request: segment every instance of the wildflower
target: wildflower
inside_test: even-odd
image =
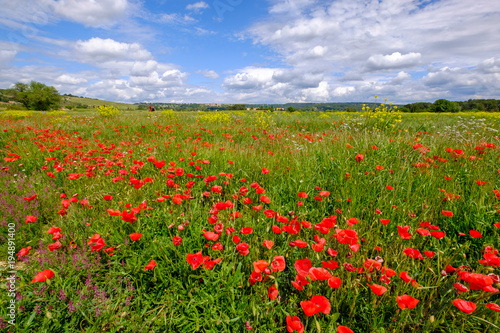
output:
[[[151,260],[145,267],[144,271],[145,269],[145,271],[149,270],[153,270],[156,265],[156,264],[155,260]]]
[[[304,312],[307,316],[313,316],[314,314],[318,314],[323,313],[327,315],[330,314],[331,307],[330,304],[329,300],[325,297],[320,295],[316,295],[312,297],[310,301],[301,301],[300,304]]]
[[[476,304],[472,303],[474,302],[467,301],[460,299],[456,299],[451,302],[451,303],[456,306],[459,310],[465,313],[472,313],[476,308]]]
[[[289,314],[286,319],[287,325],[287,329],[289,333],[292,333],[296,331],[299,333],[303,333],[304,331],[304,327],[302,323],[301,322],[300,318],[299,318],[295,316],[291,317]]]

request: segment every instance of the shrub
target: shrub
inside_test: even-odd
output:
[[[100,116],[105,117],[113,117],[118,115],[119,113],[119,109],[113,106],[106,105],[102,105],[97,107],[96,106],[96,111]]]

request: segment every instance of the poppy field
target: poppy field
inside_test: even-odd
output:
[[[394,112],[328,113],[242,112],[168,112],[144,113],[134,111],[107,118],[94,113],[45,113],[0,118],[0,239],[2,275],[0,330],[15,332],[432,332],[500,332],[500,257],[499,253],[500,215],[500,117],[493,113],[405,114]],[[15,326],[10,324],[8,303],[15,299]],[[10,256],[16,264],[9,268]]]

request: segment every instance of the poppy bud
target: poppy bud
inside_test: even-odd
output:
[[[296,246],[294,241],[290,241],[289,244],[289,246],[294,247]]]

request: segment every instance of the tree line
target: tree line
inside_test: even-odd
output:
[[[434,112],[438,113],[443,112],[450,112],[469,111],[476,112],[481,111],[492,112],[496,112],[500,111],[500,100],[490,99],[470,99],[467,101],[463,101],[455,102],[444,99],[438,99],[434,103],[424,102],[411,103],[399,108],[399,111],[412,113],[419,112]]]
[[[60,108],[62,98],[58,91],[55,88],[36,81],[32,81],[28,84],[19,82],[15,84],[13,88],[3,90],[0,97],[1,100],[6,102],[11,101],[15,101],[21,103],[27,110],[39,110],[43,111],[47,110]]]

